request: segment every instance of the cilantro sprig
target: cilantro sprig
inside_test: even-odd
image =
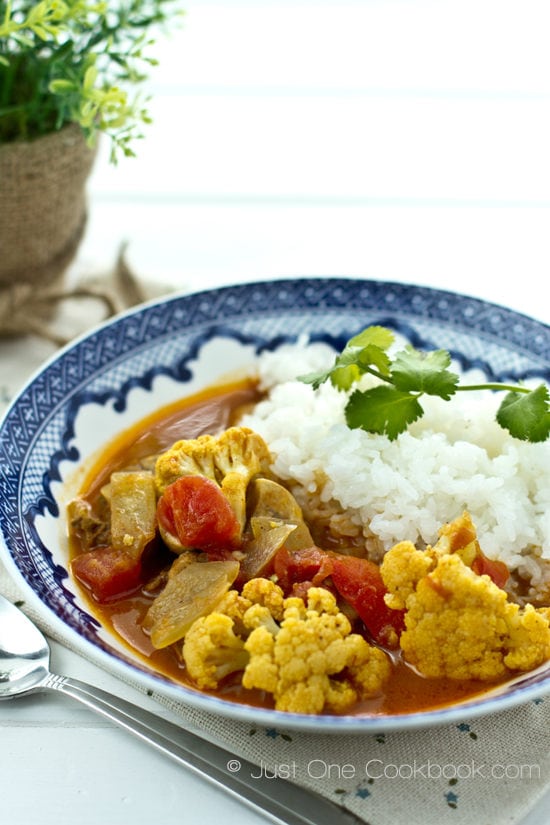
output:
[[[550,436],[550,394],[545,383],[533,389],[520,385],[494,383],[460,385],[459,376],[448,369],[451,363],[450,353],[442,349],[426,352],[407,345],[392,358],[388,352],[395,340],[394,332],[382,326],[370,326],[349,340],[328,370],[300,376],[299,380],[317,389],[327,381],[341,391],[349,391],[364,375],[369,374],[379,379],[380,383],[367,390],[354,389],[345,407],[346,422],[351,429],[360,428],[370,433],[385,434],[392,441],[411,424],[423,416],[424,410],[420,402],[423,395],[436,396],[448,401],[458,392],[479,390],[502,391],[506,393],[496,413],[496,421],[514,437],[528,442],[543,442]]]

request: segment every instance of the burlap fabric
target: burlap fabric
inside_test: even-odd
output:
[[[26,333],[43,317],[47,318],[51,312],[52,299],[41,300],[53,285],[57,284],[76,253],[86,222],[86,198],[85,185],[93,164],[95,153],[86,143],[80,127],[72,123],[59,131],[31,141],[0,144],[0,334]]]

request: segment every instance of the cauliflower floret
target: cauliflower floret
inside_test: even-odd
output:
[[[233,673],[242,671],[248,662],[249,655],[244,648],[244,642],[234,631],[234,624],[230,616],[218,612],[214,612],[195,621],[185,636],[183,648],[183,657],[189,674],[200,689],[215,689],[224,678]]]
[[[196,620],[185,636],[183,648],[183,656],[189,675],[200,688],[216,688],[223,679],[230,674],[245,669],[250,657],[244,646],[244,641],[253,629],[262,626],[275,633],[280,629],[274,618],[282,618],[284,606],[284,598],[282,589],[269,579],[257,578],[247,582],[240,593],[234,589],[228,591],[217,603],[213,612]]]
[[[249,481],[258,474],[267,470],[270,460],[270,455],[267,445],[259,435],[247,427],[231,427],[217,436],[205,434],[195,439],[177,441],[169,450],[158,457],[155,468],[155,481],[157,492],[160,496],[168,486],[182,476],[191,475],[203,475],[218,484],[234,511],[243,532],[246,518],[246,492]]]
[[[244,644],[250,657],[241,681],[245,688],[255,688],[274,694],[277,688],[278,680],[278,667],[274,659],[275,635],[269,628],[262,624],[254,629]],[[251,647],[249,642],[252,637]]]
[[[170,449],[158,456],[155,465],[155,482],[158,495],[162,495],[166,487],[182,476],[191,475],[202,475],[217,482],[214,458],[217,445],[217,437],[208,434],[204,434],[195,439],[181,440],[174,443]]]
[[[478,575],[470,566],[480,554],[477,542],[466,529],[462,541],[453,539],[467,523],[460,521],[460,530],[456,533],[444,528],[439,542],[432,548],[418,550],[409,542],[401,542],[388,551],[381,565],[381,574],[388,591],[387,602],[390,607],[406,608],[405,629],[400,638],[400,644],[406,659],[427,677],[446,677],[454,679],[494,680],[506,676],[511,671],[532,669],[550,657],[550,629],[548,616],[530,606],[523,609],[508,601],[507,593],[495,584],[488,575]]]
[[[383,558],[384,574],[384,582],[389,592],[385,599],[387,605],[393,609],[404,609],[408,598],[414,592],[419,581],[434,568],[438,559],[445,555],[456,553],[469,568],[481,552],[476,536],[476,532],[469,515],[466,511],[455,520],[441,527],[437,543],[433,547],[429,546],[423,551],[419,551],[411,541],[401,541]]]
[[[274,619],[282,619],[284,607],[284,597],[282,589],[272,581],[264,578],[257,578],[247,582],[240,593],[236,588],[230,590],[221,596],[214,606],[213,612],[194,623],[185,636],[183,655],[190,676],[201,686],[204,679],[204,673],[208,672],[209,687],[216,687],[219,680],[232,671],[212,670],[209,663],[212,658],[212,648],[217,644],[224,646],[223,638],[220,643],[220,630],[231,649],[236,648],[237,640],[244,651],[244,641],[253,629],[262,626],[274,633],[278,632],[279,626]],[[241,671],[250,659],[247,654],[235,661],[241,663]],[[202,655],[207,660],[206,664],[200,665]]]
[[[267,608],[274,619],[278,621],[282,620],[285,604],[284,593],[281,587],[269,579],[258,577],[249,580],[244,585],[242,589],[242,597],[248,599],[251,603],[263,606]]]
[[[386,553],[380,568],[384,583],[388,591],[384,599],[389,608],[402,610],[406,607],[407,601],[414,592],[418,583],[433,567],[433,557],[429,548],[424,552],[418,550],[411,541],[401,541]]]
[[[244,625],[248,632],[260,627],[264,628],[274,636],[276,636],[280,628],[269,609],[265,606],[258,604],[253,604],[246,612],[244,618]]]
[[[324,613],[339,617],[341,622],[340,616],[349,624],[348,619],[340,611],[336,599],[332,592],[322,587],[310,587],[307,593],[307,607],[308,611],[314,611],[318,613]],[[299,604],[290,598],[286,606],[289,611],[292,611],[294,607],[298,607]],[[348,633],[351,629],[351,625],[347,631]]]
[[[273,695],[276,709],[302,713],[343,712],[356,702],[377,695],[390,673],[390,661],[383,652],[371,646],[359,634],[352,634],[349,619],[339,611],[335,597],[325,588],[310,588],[306,603],[299,597],[284,598],[282,589],[269,579],[257,578],[246,583],[241,593],[232,589],[219,600],[213,613],[197,619],[186,634],[183,646],[183,657],[189,674],[199,687],[213,689],[229,674],[242,671],[242,686],[262,690]]]
[[[244,624],[244,616],[246,612],[252,605],[251,601],[236,590],[232,589],[227,592],[216,606],[216,612],[224,614],[232,619],[235,633],[240,636],[244,636],[248,635],[248,631]]]
[[[528,603],[523,609],[514,604],[509,604],[510,610],[507,617],[509,638],[508,652],[504,659],[504,663],[509,670],[516,671],[527,671],[537,666],[550,657],[550,626],[548,612],[543,609],[537,609]]]
[[[355,687],[359,698],[364,698],[376,695],[380,691],[380,687],[388,678],[390,671],[390,664],[388,659],[381,650],[367,643],[363,637],[358,634],[351,634],[348,638],[348,644],[350,656],[347,666],[347,674],[350,681]]]
[[[243,637],[248,636],[251,630],[262,625],[275,634],[279,629],[276,621],[282,619],[285,601],[283,590],[270,579],[262,578],[254,578],[245,583],[240,594],[237,590],[230,590],[216,607],[217,612],[224,613],[232,618],[236,627],[236,631]]]
[[[351,625],[345,615],[338,610],[335,598],[327,589],[310,587],[306,605],[301,598],[294,597],[285,600],[283,616],[278,631],[262,622],[253,629],[244,645],[251,657],[243,674],[242,683],[245,688],[258,688],[273,694],[276,710],[302,713],[342,712],[358,700],[368,698],[379,692],[390,671],[389,661],[383,652],[370,646],[362,637],[351,633]],[[244,622],[261,617],[261,611],[253,606],[245,615]]]

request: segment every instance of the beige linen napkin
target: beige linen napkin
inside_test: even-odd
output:
[[[258,772],[272,776],[277,773],[341,803],[370,825],[472,825],[514,825],[520,822],[550,785],[550,696],[498,714],[425,730],[371,734],[317,734],[263,727],[217,717],[155,695],[155,699],[196,729],[202,730],[207,737],[219,742],[235,754],[235,760],[244,757],[258,765]],[[16,342],[0,342],[0,412],[31,371],[51,352],[51,344],[39,345],[35,338]],[[0,592],[13,601],[23,601],[23,608],[51,636],[56,637],[43,616],[36,615],[4,568],[0,564]]]

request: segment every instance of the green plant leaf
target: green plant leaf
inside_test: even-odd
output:
[[[511,392],[507,393],[500,406],[496,417],[499,424],[510,432],[512,436],[521,440],[533,442],[541,442],[546,440],[550,433],[550,409],[548,389],[543,383],[535,389],[527,393]]]
[[[370,326],[349,340],[346,347],[353,347],[364,348],[370,345],[374,345],[382,350],[386,350],[393,344],[395,337],[392,331],[382,326]]]
[[[314,390],[316,390],[324,383],[330,379],[333,367],[327,370],[309,373],[298,376],[296,380],[300,381],[300,382],[311,385]]]
[[[75,89],[75,85],[71,81],[63,79],[57,79],[51,81],[49,85],[49,89],[52,93],[57,94],[63,94],[69,92],[73,92]]]
[[[423,409],[415,395],[397,390],[394,386],[382,385],[365,391],[356,390],[350,397],[345,410],[346,422],[351,429],[360,428],[368,432],[387,435],[393,441],[398,435],[406,430],[407,426],[415,421],[423,415]]]
[[[422,352],[409,345],[396,355],[391,372],[391,378],[396,388],[406,392],[424,393],[440,397],[447,400],[456,392],[459,376],[445,368],[449,366],[451,359],[449,353],[443,349],[429,352]]]
[[[370,366],[375,368],[381,376],[386,377],[390,376],[391,360],[385,351],[376,345],[371,344],[361,349],[357,356],[357,362],[363,372],[366,372]]]

